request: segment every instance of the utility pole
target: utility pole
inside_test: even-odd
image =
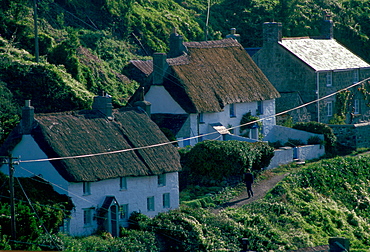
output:
[[[36,63],[40,62],[39,61],[39,51],[38,34],[38,26],[37,19],[38,21],[37,10],[37,0],[34,0],[34,28],[35,44],[35,53]]]
[[[10,155],[7,157],[0,157],[2,159],[8,159],[8,162],[3,162],[3,164],[8,164],[9,166],[9,179],[10,195],[10,199],[11,217],[11,237],[14,241],[16,238],[16,227],[15,212],[14,193],[14,165],[18,165],[20,163],[17,161],[13,161],[18,159]]]

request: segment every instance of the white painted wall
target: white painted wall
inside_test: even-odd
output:
[[[30,160],[49,159],[46,155],[39,147],[31,135],[23,135],[20,143],[15,147],[11,153],[13,157],[20,157],[20,164],[14,166],[15,170],[14,176],[19,177],[30,177],[41,174],[44,179],[51,182],[55,190],[59,193],[63,194],[67,194],[68,188],[68,183],[55,169],[49,161],[35,162],[26,162]],[[8,165],[2,165],[0,169],[2,173],[9,175]]]
[[[155,114],[156,113],[182,114],[186,114],[186,113],[178,104],[167,91],[163,86],[156,85],[152,85],[149,90],[146,94],[145,96],[145,100],[151,103],[151,113]]]
[[[84,227],[83,218],[83,209],[92,207],[96,210],[101,207],[105,200],[106,196],[115,196],[116,199],[119,205],[128,204],[129,214],[135,211],[139,212],[148,216],[153,217],[159,213],[178,208],[179,204],[179,197],[178,176],[178,172],[166,173],[166,186],[158,186],[158,176],[132,177],[127,177],[127,190],[120,190],[120,180],[119,178],[100,181],[91,183],[91,195],[83,195],[83,183],[70,183],[70,195],[75,205],[75,210],[70,221],[70,234],[75,235],[90,235],[97,227],[97,223],[95,219],[92,226]],[[147,197],[150,197],[154,195],[155,203],[155,211],[147,211]],[[163,193],[170,193],[170,208],[163,208]],[[120,220],[120,226],[126,226],[127,224],[126,220]]]

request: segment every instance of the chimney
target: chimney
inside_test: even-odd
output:
[[[27,100],[25,101],[25,105],[22,109],[22,118],[21,120],[22,134],[27,135],[31,134],[32,127],[34,120],[34,107],[31,106],[31,100]]]
[[[151,117],[151,104],[150,102],[143,100],[145,101],[136,101],[134,104],[135,107],[139,107],[141,109],[150,117]]]
[[[93,102],[92,108],[98,110],[102,113],[108,118],[112,118],[112,108],[113,110],[112,102],[112,98],[109,94],[102,92],[104,93],[100,96],[95,96]]]
[[[282,23],[276,22],[265,22],[263,25],[263,42],[264,46],[266,44],[276,43],[282,41]]]
[[[170,50],[167,57],[172,58],[180,56],[186,52],[187,52],[187,50],[185,46],[183,44],[183,37],[180,35],[176,33],[176,29],[174,27],[169,39],[169,46]]]
[[[167,68],[167,64],[166,60],[167,56],[165,53],[154,53],[153,56],[153,84],[156,85],[162,85],[163,83],[164,75]]]
[[[240,43],[240,34],[236,34],[236,28],[231,28],[230,33],[231,34],[226,35],[226,38],[232,38],[236,40]]]
[[[331,16],[325,12],[323,13],[324,17],[321,28],[321,37],[324,39],[333,39],[333,21],[331,20]]]

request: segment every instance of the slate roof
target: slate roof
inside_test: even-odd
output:
[[[113,111],[114,120],[108,119],[97,110],[87,110],[75,112],[40,114],[35,115],[35,121],[31,134],[37,143],[49,158],[74,156],[81,155],[107,152],[141,147],[168,142],[168,140],[153,121],[142,111],[138,109],[122,109]],[[70,182],[95,181],[126,176],[142,176],[157,175],[162,173],[179,171],[181,169],[178,151],[170,144],[151,148],[146,148],[118,153],[81,158],[58,160],[51,162],[62,177]],[[21,141],[20,124],[12,132],[0,149],[0,156],[5,155],[15,147]]]
[[[188,53],[175,58],[166,59],[169,66],[163,84],[165,88],[179,105],[188,113],[219,112],[228,104],[258,101],[274,99],[280,97],[277,91],[254,62],[242,46],[234,38],[221,39],[223,40],[195,42],[183,42],[187,49]],[[148,61],[145,63],[131,62],[144,73],[148,73],[149,66],[153,72],[153,61]],[[150,83],[146,83],[145,91],[148,91]],[[132,98],[130,103],[134,102],[136,98]]]
[[[280,44],[289,51],[316,71],[343,70],[347,69],[364,68],[370,67],[370,65],[336,41],[337,40],[331,39],[324,39],[302,38],[283,38]]]

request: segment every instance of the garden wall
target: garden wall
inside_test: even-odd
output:
[[[333,130],[337,138],[337,142],[345,146],[352,148],[366,148],[370,147],[370,123],[360,123],[362,124],[344,125],[329,125]]]
[[[279,141],[282,143],[280,144],[285,144],[290,139],[300,140],[305,143],[307,143],[307,140],[311,137],[318,137],[323,140],[324,136],[321,134],[317,134],[304,131],[290,128],[282,126],[276,125],[270,130],[270,132],[262,139],[265,141],[271,142],[271,143]]]
[[[272,169],[277,167],[280,165],[291,163],[295,161],[296,160],[302,161],[314,159],[319,158],[325,154],[325,150],[324,146],[318,144],[316,145],[307,145],[296,147],[282,147],[278,149],[275,150],[274,155],[269,165],[266,169]]]

